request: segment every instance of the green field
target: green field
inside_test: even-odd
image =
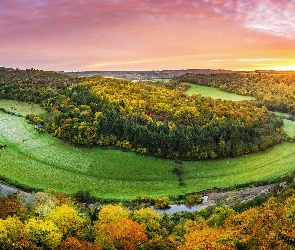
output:
[[[0,150],[0,175],[9,179],[14,182],[31,187],[42,189],[52,188],[70,194],[82,190],[89,190],[93,196],[104,198],[134,198],[138,195],[146,194],[154,197],[168,195],[174,196],[190,192],[199,191],[215,187],[224,187],[256,181],[268,180],[283,176],[294,171],[295,153],[295,143],[284,143],[265,152],[242,157],[208,161],[182,162],[184,187],[179,185],[177,176],[173,171],[175,164],[173,160],[158,159],[136,155],[132,152],[124,152],[120,150],[111,150],[96,148],[91,149],[75,147],[47,134],[39,134],[25,118],[0,112],[0,144],[7,144],[6,149]],[[41,114],[45,112],[33,105],[23,103],[14,109],[15,113],[22,112],[28,109],[29,113]],[[2,101],[0,107],[8,108],[8,102]],[[16,107],[12,101],[11,107]]]
[[[32,113],[37,114],[40,116],[46,116],[46,111],[39,106],[39,105],[31,103],[32,104],[10,100],[6,100],[0,99],[0,108],[4,108],[7,111],[12,112],[18,115],[25,116],[28,114]]]
[[[295,137],[295,122],[290,120],[284,119],[283,120],[284,124],[283,128],[284,130],[291,138]]]
[[[236,94],[223,91],[219,90],[221,89],[205,86],[203,86],[186,82],[183,84],[190,85],[190,87],[186,93],[190,95],[197,94],[199,94],[205,97],[211,97],[215,99],[231,100],[235,101],[246,100],[253,100],[256,98],[248,96],[244,96]]]

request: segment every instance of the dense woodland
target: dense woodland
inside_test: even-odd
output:
[[[89,146],[115,146],[145,154],[162,157],[202,159],[241,155],[265,149],[280,142],[286,138],[282,130],[282,121],[264,107],[248,101],[235,102],[202,97],[198,95],[189,96],[180,90],[184,85],[176,84],[174,89],[170,89],[126,81],[100,77],[84,78],[69,77],[58,73],[35,70],[17,70],[0,68],[0,98],[39,103],[50,113],[45,122],[31,114],[27,117],[37,123],[44,122],[47,131],[71,143]],[[223,75],[227,79],[233,76]]]
[[[294,249],[295,239],[294,227],[295,223],[294,213],[295,209],[295,192],[293,182],[287,189],[272,192],[272,196],[258,197],[247,202],[234,204],[231,206],[219,205],[191,213],[176,213],[171,215],[157,213],[149,207],[144,208],[128,209],[120,205],[106,205],[102,207],[98,204],[87,204],[87,195],[78,195],[73,198],[68,197],[61,193],[56,193],[52,191],[33,193],[30,199],[30,203],[26,203],[23,196],[19,194],[14,194],[7,196],[0,195],[0,249],[31,249],[39,250],[44,249],[75,250],[104,249],[113,250],[117,249],[170,250],[208,249],[241,250],[274,249],[281,250]],[[138,205],[142,207],[144,203],[149,201],[147,196],[137,198]],[[84,203],[77,202],[83,198]]]

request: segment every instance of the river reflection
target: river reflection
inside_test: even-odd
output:
[[[186,205],[171,205],[169,208],[165,209],[154,209],[154,211],[161,213],[174,214],[172,213],[181,212],[194,212],[199,211],[203,208],[205,208],[208,206],[206,205],[208,198],[208,196],[204,196],[202,197],[203,199],[202,204],[190,206]]]
[[[0,184],[0,193],[6,195],[6,196],[10,194],[11,193],[16,193],[18,192],[22,194],[25,194],[25,192],[15,188],[7,186],[6,185]]]

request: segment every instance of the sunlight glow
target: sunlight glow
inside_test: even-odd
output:
[[[284,70],[282,71],[287,70],[295,71],[295,65],[288,65],[290,66],[284,65],[286,66],[274,66],[269,69],[276,70]]]

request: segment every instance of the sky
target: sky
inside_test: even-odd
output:
[[[30,68],[59,71],[119,70],[206,69],[256,70],[260,69],[295,70],[295,0],[152,0],[0,0],[0,66],[24,69]]]

